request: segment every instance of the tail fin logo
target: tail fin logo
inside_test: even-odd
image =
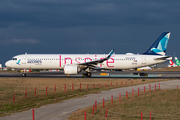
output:
[[[163,32],[159,37],[154,43],[148,50],[146,53],[143,54],[161,55],[165,55],[165,54],[167,47],[170,35],[170,32]]]
[[[171,66],[174,64],[172,60],[169,61]]]
[[[158,49],[154,48],[153,48],[150,50],[157,54],[164,55],[165,55],[165,52],[162,51]]]
[[[175,56],[176,65],[179,66],[180,66],[180,62],[178,58],[176,57]]]

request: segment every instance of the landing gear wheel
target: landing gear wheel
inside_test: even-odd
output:
[[[22,76],[25,77],[26,75],[26,73],[23,73]]]
[[[87,77],[91,77],[92,73],[91,75],[91,72],[87,72],[86,75]]]

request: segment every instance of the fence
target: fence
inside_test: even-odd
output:
[[[113,86],[112,82],[109,84],[105,83],[104,85],[100,84],[90,84],[92,85],[87,84],[83,84],[79,83],[79,85],[77,84],[68,85],[64,84],[64,87],[59,87],[55,85],[53,88],[47,88],[46,86],[44,90],[40,89],[34,88],[34,90],[29,92],[26,90],[25,89],[24,95],[23,94],[14,95],[16,94],[14,93],[12,98],[13,104],[17,103],[18,102],[26,101],[32,99],[36,99],[38,96],[39,91],[41,93],[40,95],[44,94],[44,96],[48,96],[50,94],[54,93],[54,95],[57,95],[58,93],[57,91],[61,89],[61,90],[59,93],[67,94],[69,92],[85,90],[86,91],[103,87],[109,87]],[[111,100],[111,104],[113,105],[113,99],[118,98],[120,103],[121,102],[122,102],[121,96],[126,96],[126,100],[130,99],[128,97],[129,94],[132,94],[132,97],[136,97],[134,96],[134,92],[136,92],[138,97],[140,95],[140,91],[144,91],[144,95],[147,89],[149,89],[149,92],[153,91],[151,90],[155,91],[158,89],[160,89],[160,82],[157,86],[156,84],[153,86],[152,87],[149,83],[149,88],[147,88],[145,86],[142,88],[132,89],[132,92],[125,91],[127,92],[123,93],[119,93],[119,95],[117,96],[112,96],[108,99],[104,100],[99,102],[95,101],[95,105],[93,105],[93,113],[91,114],[87,112],[83,112],[85,113],[81,115],[83,116],[84,114],[84,119],[98,119],[108,119],[108,116],[112,114],[114,115],[119,114],[120,116],[120,113],[117,113],[106,109],[105,112],[105,117],[94,115],[94,110],[96,110],[98,104],[103,103],[103,109],[105,105],[105,102]],[[161,119],[166,119],[168,115],[166,115],[166,117],[159,114],[155,114],[154,112],[152,117],[151,111],[150,113],[141,113],[141,115],[127,115],[125,116],[132,117],[136,117],[142,119],[150,119],[154,117],[157,117]],[[116,82],[116,83],[114,86],[120,87],[119,86],[127,85],[128,84],[127,82],[119,84]],[[21,96],[21,97],[22,98],[17,100],[16,99],[17,96]],[[34,108],[33,110],[33,120],[34,120]],[[129,84],[133,84],[132,80],[131,82],[130,80]],[[114,116],[114,119],[118,119],[118,117]],[[22,99],[23,98],[22,96],[25,96],[24,97],[24,99]],[[173,118],[176,119],[176,117]],[[177,88],[178,90],[178,85]],[[66,88],[68,87],[69,89]],[[63,90],[64,92],[61,91]],[[79,114],[75,115],[76,116]]]
[[[120,119],[120,117],[119,116],[130,119],[153,120],[154,118],[158,119],[162,119],[166,120],[171,119],[180,119],[179,117],[175,116],[174,116],[171,114],[163,114],[151,113],[151,111],[148,112],[150,113],[144,112],[146,113],[141,112],[139,115],[135,114],[127,114],[116,112],[106,109],[105,108],[106,104],[105,103],[109,101],[109,104],[113,105],[113,99],[119,99],[119,103],[123,101],[122,100],[121,98],[124,96],[126,99],[123,100],[129,100],[128,95],[131,94],[132,96],[131,98],[135,97],[134,94],[134,92],[138,93],[135,95],[138,96],[145,94],[146,90],[150,89],[149,90],[150,94],[153,91],[157,91],[157,89],[160,89],[160,84],[159,82],[157,87],[156,83],[154,86],[151,86],[151,84],[149,84],[149,88],[146,88],[145,86],[142,88],[132,89],[132,92],[129,92],[127,91],[123,93],[119,93],[119,95],[117,96],[110,95],[112,96],[107,99],[105,101],[103,97],[103,100],[98,102],[96,101],[95,100],[95,105],[93,105],[92,114],[86,111],[84,111],[84,114],[76,114],[76,113],[72,115],[72,119],[73,118],[79,119],[84,117],[84,120],[88,120],[99,119],[99,120],[104,119],[108,120],[109,119],[108,116],[111,116],[110,120],[111,119]],[[103,104],[102,105],[103,110],[101,109],[101,113],[105,115],[103,115],[99,116],[94,113],[96,112],[100,112],[100,111],[96,111],[99,104]],[[178,115],[179,113],[174,114],[174,115]],[[178,85],[177,88],[178,90]],[[140,93],[141,90],[141,95]],[[89,111],[91,111],[90,109]],[[102,117],[103,116],[105,117]]]
[[[19,94],[13,93],[13,97],[11,97],[11,95],[5,98],[4,97],[4,101],[6,101],[8,97],[9,99],[13,98],[13,103],[21,102],[25,100],[28,100],[33,99],[39,97],[51,95],[54,93],[54,95],[61,94],[68,94],[70,92],[77,91],[81,91],[81,90],[83,91],[94,90],[92,89],[97,90],[101,88],[110,87],[111,87],[127,86],[129,84],[133,84],[133,81],[129,81],[127,84],[127,80],[124,85],[122,81],[121,84],[118,84],[118,82],[114,82],[117,83],[113,85],[113,84],[111,81],[110,84],[105,83],[104,85],[100,83],[98,84],[85,84],[79,83],[79,85],[77,84],[72,83],[72,85],[67,85],[65,82],[64,87],[59,87],[55,85],[55,86],[50,88],[46,87],[45,86],[43,91],[43,89],[39,89],[35,87],[34,90],[30,91],[24,90],[24,93],[17,93]]]

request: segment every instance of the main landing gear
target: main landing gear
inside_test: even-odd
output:
[[[82,76],[91,77],[92,73],[91,75],[91,72],[87,72],[84,74],[82,74]]]

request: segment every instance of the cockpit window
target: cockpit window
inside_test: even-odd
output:
[[[17,60],[17,58],[12,58],[12,60]]]

